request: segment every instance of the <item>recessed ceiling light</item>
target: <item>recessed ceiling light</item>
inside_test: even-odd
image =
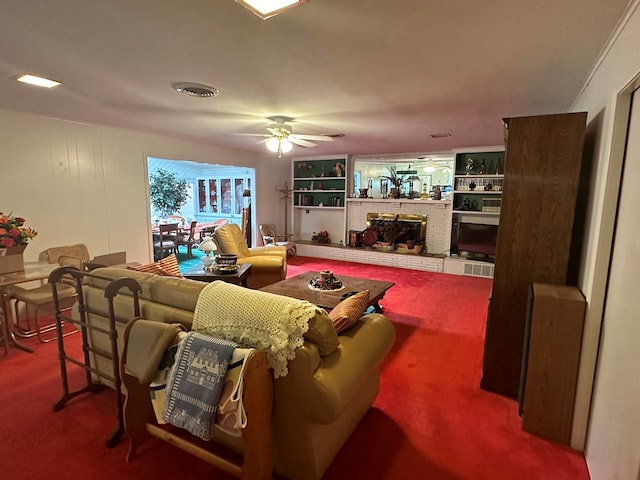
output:
[[[307,0],[235,0],[235,1],[251,11],[262,19],[267,19],[280,13],[285,10],[307,2]]]
[[[191,96],[203,98],[206,97],[212,97],[217,96],[220,92],[220,90],[214,87],[208,86],[203,84],[193,83],[176,83],[171,86],[177,91]]]
[[[17,81],[28,84],[48,88],[52,88],[61,84],[61,82],[56,81],[49,79],[28,74],[24,74],[16,78]]]

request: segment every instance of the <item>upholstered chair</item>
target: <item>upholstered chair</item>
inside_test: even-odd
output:
[[[217,253],[238,255],[237,263],[252,263],[252,268],[247,282],[248,288],[258,289],[286,278],[287,266],[287,251],[285,247],[274,246],[249,248],[238,224],[229,224],[217,227],[212,238],[218,247]]]
[[[19,337],[37,336],[39,341],[45,343],[55,340],[57,336],[55,319],[49,323],[44,325],[40,323],[43,318],[54,317],[55,307],[52,287],[48,282],[35,288],[23,288],[14,284],[9,290],[9,298],[14,301],[14,317]],[[59,247],[54,247],[47,250],[49,263],[57,263],[61,266],[69,266],[82,271],[86,265],[85,257],[88,260],[88,251],[84,243]],[[60,313],[69,312],[77,300],[76,282],[69,278],[63,277],[56,287]],[[65,336],[76,333],[77,329],[72,329],[62,335]],[[49,335],[44,335],[50,332],[54,332]],[[30,325],[33,320],[34,326]],[[65,255],[69,253],[74,255]]]

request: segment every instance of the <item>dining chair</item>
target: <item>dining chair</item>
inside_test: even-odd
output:
[[[40,324],[43,318],[54,316],[55,306],[52,285],[47,283],[38,287],[29,289],[14,285],[9,289],[9,298],[14,301],[14,321],[18,336],[25,338],[36,336],[40,342],[45,343],[55,340],[58,335],[49,336],[45,335],[56,330],[56,324],[55,319],[47,324]],[[69,312],[77,300],[77,290],[75,280],[63,277],[56,287],[60,313]],[[61,255],[57,259],[57,263],[61,266],[69,266],[82,271],[86,264],[80,257]],[[65,336],[76,333],[78,329],[74,329],[63,334]]]
[[[187,246],[187,254],[188,258],[193,258],[192,249],[195,244],[195,238],[194,238],[197,227],[198,222],[199,221],[195,220],[191,222],[190,227],[188,232],[181,232],[177,239],[176,244],[176,251],[177,253],[179,245],[183,245]]]
[[[154,257],[158,258],[164,258],[167,254],[176,253],[177,251],[177,241],[179,233],[178,223],[173,223],[169,224],[161,224],[158,228],[157,239],[154,235],[153,249],[154,247]]]
[[[178,222],[178,227],[180,228],[185,227],[187,223],[185,218],[183,216],[179,215],[168,215],[167,218],[168,222],[175,223],[173,222]]]
[[[273,245],[286,247],[287,251],[292,253],[294,257],[297,257],[297,248],[295,242],[290,240],[290,236],[277,233],[274,224],[259,224],[259,230],[265,246]]]

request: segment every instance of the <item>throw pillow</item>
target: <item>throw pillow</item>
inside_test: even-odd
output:
[[[130,266],[131,269],[142,272],[151,273],[164,276],[182,277],[179,267],[176,255],[172,254],[167,257],[163,258],[156,262],[146,265]]]
[[[370,296],[369,294],[369,290],[365,290],[351,296],[342,301],[328,313],[328,315],[332,322],[338,333],[340,333],[354,325],[361,316],[362,316],[368,305]]]
[[[317,346],[320,356],[326,356],[332,354],[339,347],[339,342],[336,331],[328,315],[324,310],[319,310],[309,321],[309,327],[303,336],[307,340],[313,343]]]

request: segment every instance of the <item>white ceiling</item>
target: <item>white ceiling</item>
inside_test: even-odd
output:
[[[625,10],[628,0],[315,0],[264,22],[232,0],[132,0],[86,1],[0,0],[0,107],[89,122],[128,127],[249,150],[266,151],[259,138],[240,133],[266,133],[268,115],[294,116],[294,134],[345,134],[343,138],[308,149],[295,147],[291,155],[366,154],[445,151],[451,148],[502,144],[502,117],[563,112],[571,107],[607,40]],[[170,85],[176,81],[208,84],[221,90],[219,97],[200,99],[177,93]],[[37,89],[11,80],[25,71],[65,82],[53,90]],[[433,139],[430,134],[451,133],[451,138]]]

